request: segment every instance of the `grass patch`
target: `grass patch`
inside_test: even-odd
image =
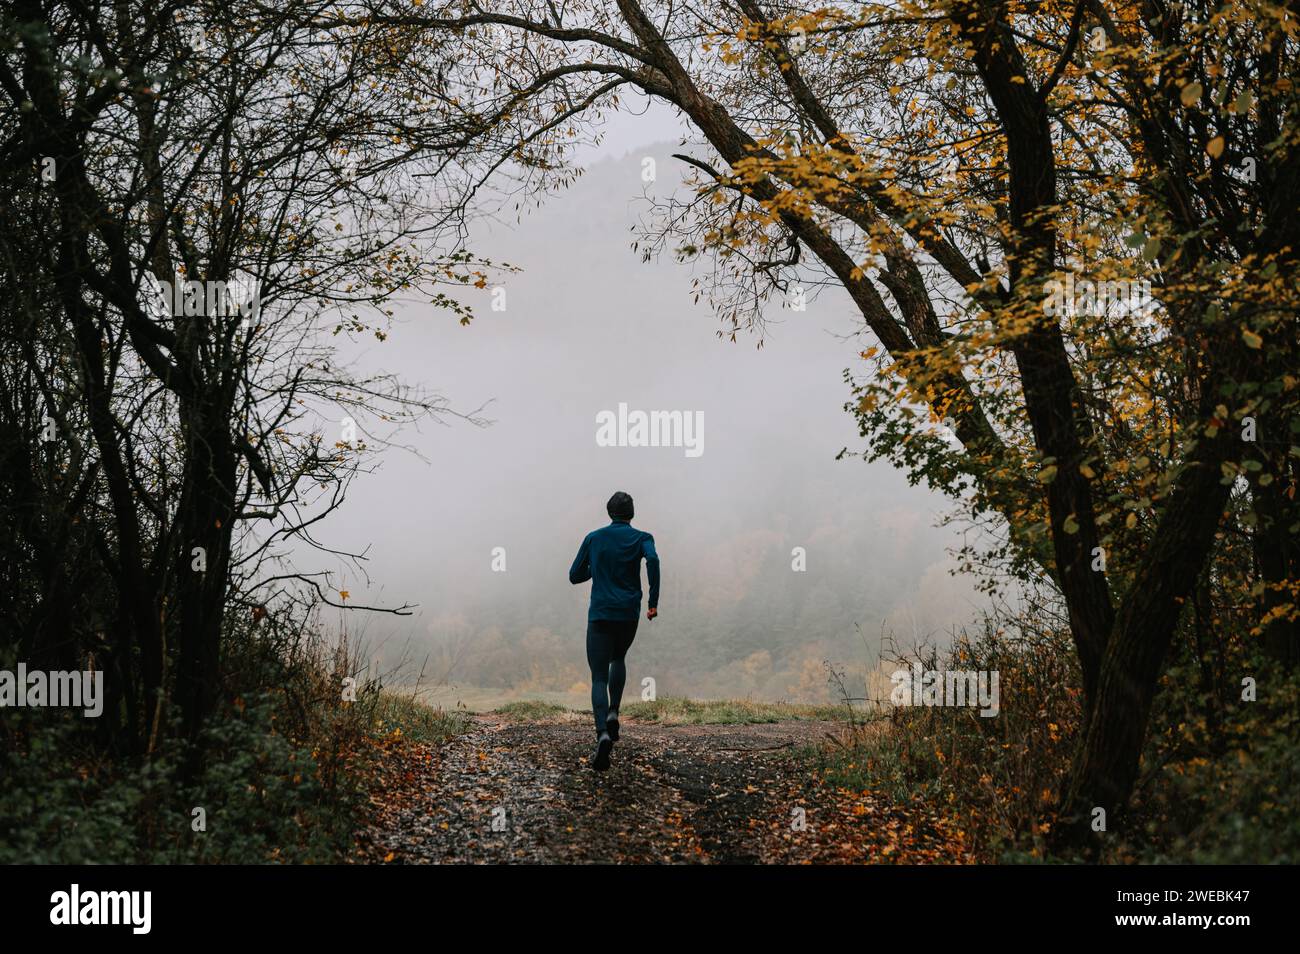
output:
[[[988,863],[1042,859],[1063,781],[1069,765],[1079,719],[1077,681],[1067,634],[1036,630],[1007,632],[986,621],[979,631],[961,634],[943,656],[934,647],[888,662],[904,669],[914,663],[931,672],[942,669],[999,672],[1000,711],[996,718],[983,718],[974,707],[914,706],[887,708],[856,728],[847,745],[824,750],[817,768],[827,785],[877,793],[900,805],[943,806],[943,812],[968,834],[980,861]]]
[[[506,716],[517,721],[542,721],[566,714],[569,710],[562,706],[554,703],[534,700],[523,700],[505,704],[494,710],[495,714]]]
[[[626,702],[620,709],[625,718],[662,724],[726,724],[771,723],[793,720],[844,720],[848,715],[844,706],[821,706],[786,703],[767,703],[748,700],[695,700],[679,697],[665,697],[652,702]],[[492,710],[496,714],[518,721],[547,721],[575,713],[590,716],[588,709],[571,709],[555,703],[537,700],[523,700],[508,703]]]
[[[637,702],[624,705],[620,712],[628,718],[665,724],[725,724],[770,723],[793,720],[839,720],[846,718],[847,710],[841,706],[821,706],[785,703],[766,703],[749,700],[694,700],[678,697],[664,697],[651,702]]]
[[[945,668],[1000,672],[1000,712],[996,718],[981,718],[972,707],[903,707],[892,709],[857,728],[845,745],[821,748],[811,766],[832,787],[877,793],[894,803],[938,809],[967,834],[977,860],[985,863],[1076,862],[1082,859],[1072,850],[1057,851],[1050,839],[1078,738],[1080,711],[1079,677],[1068,633],[1043,626],[1016,627],[990,627],[957,640]],[[1270,692],[1251,702],[1203,690],[1201,664],[1186,645],[1168,667],[1155,701],[1139,779],[1128,810],[1112,820],[1096,859],[1105,864],[1296,864],[1300,855],[1300,689],[1300,673],[1285,673],[1265,659],[1229,649],[1227,672],[1257,673]],[[927,670],[942,668],[933,651],[918,659]]]
[[[384,690],[380,692],[375,708],[374,719],[375,734],[383,736],[399,731],[401,735],[413,741],[434,743],[446,741],[464,732],[470,723],[469,714],[460,710],[447,710],[425,704],[409,694]]]

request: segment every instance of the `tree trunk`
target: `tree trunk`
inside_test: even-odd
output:
[[[1086,840],[1093,830],[1094,809],[1104,809],[1107,828],[1112,828],[1133,790],[1139,771],[1141,754],[1159,676],[1187,597],[1201,572],[1230,491],[1213,461],[1228,438],[1225,432],[1213,441],[1202,441],[1201,452],[1181,476],[1169,498],[1145,560],[1119,612],[1103,658],[1095,702],[1075,763],[1056,835],[1061,845],[1076,845]]]
[[[179,655],[177,677],[177,698],[181,707],[184,736],[190,746],[186,762],[187,774],[193,777],[201,770],[203,760],[202,727],[215,706],[219,682],[220,650],[231,548],[231,534],[235,505],[236,463],[228,430],[229,416],[221,414],[220,399],[206,399],[184,407],[187,466],[186,483],[180,506],[181,522],[178,587],[180,610]],[[202,548],[206,565],[202,571],[193,569],[194,548]]]
[[[1265,586],[1259,600],[1260,618],[1267,621],[1263,627],[1263,646],[1270,657],[1288,668],[1300,663],[1300,623],[1296,618],[1296,595],[1291,589],[1300,573],[1300,546],[1295,535],[1288,530],[1300,517],[1292,501],[1284,495],[1292,485],[1285,457],[1260,454],[1264,467],[1252,485],[1252,495],[1257,524],[1253,539],[1254,553],[1260,579]],[[1269,485],[1260,486],[1257,479],[1265,473],[1274,478]]]

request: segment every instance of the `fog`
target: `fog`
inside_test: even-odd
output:
[[[608,522],[603,505],[616,489],[636,499],[635,525],[654,534],[664,571],[660,619],[642,622],[629,658],[629,695],[651,676],[658,694],[819,701],[833,697],[823,661],[854,670],[871,662],[883,632],[905,643],[943,637],[975,616],[982,598],[948,572],[957,531],[934,526],[950,505],[884,464],[835,458],[840,450],[863,451],[842,374],[868,344],[846,296],[832,290],[810,300],[802,313],[771,305],[762,349],[755,336],[720,341],[721,324],[704,300],[694,304],[691,283],[698,268],[665,258],[645,263],[632,249],[632,226],[649,210],[643,194],[672,189],[683,176],[669,119],[660,116],[650,127],[666,138],[652,147],[626,146],[633,126],[619,125],[616,140],[588,153],[586,175],[522,219],[477,227],[470,245],[477,254],[521,269],[459,296],[477,311],[467,328],[433,305],[399,310],[387,341],[359,341],[345,346],[362,369],[384,369],[439,391],[459,411],[485,406],[486,428],[452,418],[405,431],[399,438],[419,453],[386,450],[377,469],[356,479],[344,505],[314,534],[330,547],[365,553],[365,575],[318,553],[298,552],[300,569],[330,568],[349,603],[418,604],[410,617],[327,610],[325,622],[360,634],[388,668],[406,662],[400,678],[438,687],[439,701],[475,705],[488,698],[543,697],[579,702],[585,695],[584,631],[589,584],[570,586],[566,573],[584,534]],[[703,415],[702,454],[689,457],[684,447],[604,447],[597,444],[597,414],[628,409]],[[657,182],[642,182],[643,157],[656,159]],[[493,287],[505,289],[505,311],[492,311]],[[794,569],[796,546],[806,553],[806,570]]]

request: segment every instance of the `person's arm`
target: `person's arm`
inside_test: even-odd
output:
[[[648,618],[653,619],[657,614],[657,607],[660,591],[660,562],[654,544],[653,535],[646,534],[643,543],[642,551],[646,562],[647,576],[649,584],[648,613]]]
[[[569,572],[569,578],[571,583],[576,585],[591,580],[590,555],[590,533],[584,539]]]

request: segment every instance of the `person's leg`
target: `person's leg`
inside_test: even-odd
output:
[[[638,621],[634,619],[626,622],[620,621],[617,630],[612,634],[608,678],[608,707],[607,718],[617,718],[626,680],[625,656],[634,639]]]
[[[609,708],[609,684],[611,641],[604,621],[593,620],[588,623],[587,636],[587,657],[591,674],[592,686],[591,696],[593,713],[597,735],[605,731]]]

